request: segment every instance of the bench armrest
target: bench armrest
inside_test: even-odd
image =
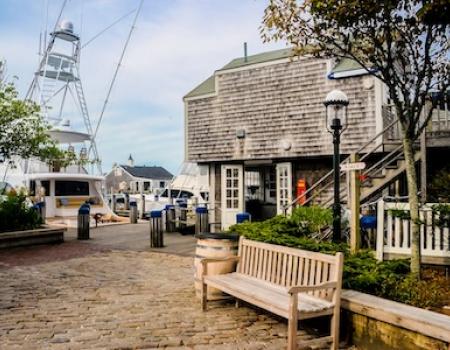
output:
[[[209,263],[215,263],[229,261],[234,261],[238,262],[240,259],[240,257],[238,256],[229,256],[231,257],[221,258],[204,258],[200,260],[200,262],[202,266],[202,279],[203,277],[203,276],[207,275],[207,267]]]
[[[288,289],[288,293],[291,294],[304,292],[320,290],[325,289],[336,289],[337,287],[337,282],[327,282],[319,284],[310,286],[293,286]]]

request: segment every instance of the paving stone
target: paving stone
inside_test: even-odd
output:
[[[247,306],[235,309],[233,301],[211,302],[207,312],[202,312],[200,302],[195,296],[193,281],[193,258],[152,252],[119,250],[109,251],[86,247],[80,257],[73,253],[66,259],[57,258],[46,260],[35,258],[39,263],[35,265],[0,265],[0,294],[5,302],[0,302],[0,342],[2,350],[32,349],[150,349],[154,348],[202,350],[256,349],[283,349],[286,344],[286,322],[261,310]],[[305,336],[305,332],[299,330],[299,335]],[[52,248],[52,254],[56,256],[56,251]]]

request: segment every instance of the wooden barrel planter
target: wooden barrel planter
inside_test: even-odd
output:
[[[199,299],[201,296],[201,281],[202,267],[200,260],[204,258],[224,258],[232,256],[237,256],[238,248],[239,235],[234,234],[216,233],[200,233],[195,236],[197,240],[196,250],[194,262],[195,276],[194,274],[196,295]],[[236,265],[236,261],[226,261],[210,264],[208,267],[208,275],[224,274],[235,271]],[[228,297],[222,292],[214,288],[208,287],[208,300],[218,300],[225,299]]]

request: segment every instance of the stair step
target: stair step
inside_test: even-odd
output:
[[[381,179],[385,178],[385,175],[381,174],[376,174],[378,175],[370,175],[368,176],[372,179]]]
[[[386,165],[384,169],[398,169],[398,165],[394,164],[390,164],[392,165]]]

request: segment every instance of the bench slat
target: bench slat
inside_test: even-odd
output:
[[[327,254],[308,251],[303,250],[295,248],[293,248],[266,243],[251,240],[243,238],[242,241],[242,246],[248,246],[265,249],[272,250],[276,252],[280,252],[285,254],[289,254],[303,257],[311,259],[325,261],[329,263],[335,263],[335,256]]]
[[[286,282],[287,264],[287,255],[285,254],[283,254],[282,267],[282,271],[280,285],[285,286],[286,286]]]
[[[305,266],[303,270],[303,281],[301,285],[305,285],[305,286],[309,285],[309,276],[310,264],[310,260],[311,259],[307,258],[305,260]]]

